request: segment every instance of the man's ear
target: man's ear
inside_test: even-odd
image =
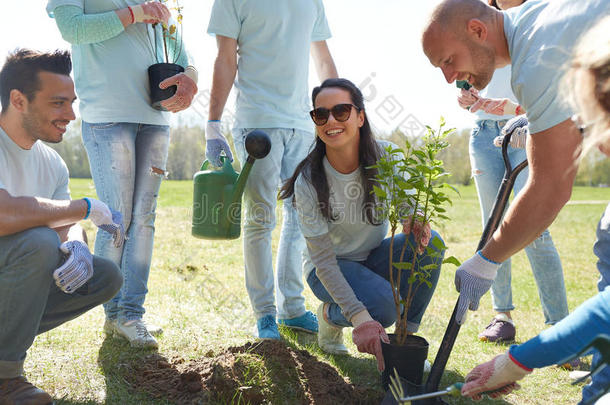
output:
[[[20,112],[24,112],[28,104],[28,100],[25,94],[20,91],[16,89],[11,89],[9,97],[10,105],[14,108]]]
[[[473,39],[477,41],[486,41],[488,34],[488,30],[486,24],[482,21],[478,19],[474,18],[467,21],[467,35]]]

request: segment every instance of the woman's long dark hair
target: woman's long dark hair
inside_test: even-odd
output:
[[[364,124],[360,127],[359,154],[359,164],[361,169],[362,183],[364,191],[363,216],[369,224],[380,225],[375,219],[374,210],[376,200],[373,193],[374,178],[378,171],[368,167],[376,164],[380,155],[380,151],[371,130],[364,106],[364,101],[362,93],[351,81],[341,78],[326,79],[320,86],[314,88],[312,94],[312,104],[315,108],[315,101],[318,94],[325,88],[340,88],[349,91],[352,103],[360,110],[364,112]],[[323,159],[326,153],[326,145],[317,135],[314,148],[302,162],[297,166],[293,175],[283,186],[279,195],[279,199],[288,199],[294,195],[294,187],[296,180],[301,173],[310,184],[311,184],[317,193],[319,207],[325,219],[330,222],[337,218],[333,216],[329,202],[329,187],[323,165]]]

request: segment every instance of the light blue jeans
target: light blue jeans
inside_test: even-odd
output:
[[[122,213],[128,239],[121,248],[114,248],[110,234],[98,230],[95,243],[95,254],[110,260],[119,266],[124,278],[124,283],[119,293],[104,306],[107,318],[121,322],[136,319],[141,319],[145,311],[143,306],[146,294],[153,248],[154,227],[156,203],[161,182],[164,177],[169,145],[169,126],[163,126],[132,123],[89,123],[82,121],[82,136],[87,153],[98,198],[112,208]]]
[[[296,129],[274,128],[261,129],[268,134],[271,140],[271,151],[265,158],[255,161],[246,184],[243,199],[244,214],[243,235],[243,245],[246,287],[256,319],[269,315],[277,316],[281,319],[288,319],[302,316],[305,312],[303,292],[302,258],[305,242],[298,225],[297,214],[291,199],[283,201],[283,219],[276,259],[276,269],[275,286],[277,297],[277,310],[274,297],[274,274],[272,258],[271,234],[276,225],[276,217],[275,212],[279,187],[285,181],[292,176],[296,167],[306,156],[314,140],[314,133]],[[255,128],[240,128],[233,131],[234,146],[242,166],[246,162],[245,136]]]
[[[397,315],[388,271],[389,263],[389,250],[391,238],[386,238],[379,246],[372,250],[364,262],[357,262],[338,258],[338,264],[343,275],[358,299],[365,306],[372,318],[386,328],[395,323]],[[414,295],[407,316],[407,330],[413,333],[417,332],[422,318],[437,285],[444,253],[434,258],[429,255],[421,255],[416,263],[420,268],[432,264],[436,266],[429,271],[430,288],[425,284],[420,285]],[[345,318],[339,306],[335,302],[318,277],[314,268],[307,278],[308,283],[316,297],[323,302],[330,303],[328,312],[330,321],[337,326],[352,327],[351,322]],[[401,232],[395,236],[393,250],[393,261],[400,262],[400,254],[406,238],[405,234]],[[406,298],[409,288],[408,279],[413,272],[403,271],[401,277],[401,297]],[[413,250],[407,247],[403,261],[410,263],[413,258]],[[441,237],[436,232],[432,230],[431,240]],[[414,237],[410,235],[410,245],[414,245]],[[438,251],[431,242],[429,246]]]
[[[483,226],[485,225],[493,207],[505,170],[501,149],[493,145],[494,138],[499,135],[505,121],[483,120],[477,122],[477,126],[473,129],[470,140],[470,158],[473,176],[475,181],[480,203]],[[568,315],[567,299],[562,267],[560,259],[549,232],[545,230],[538,238],[525,248],[536,282],[546,324],[554,324]],[[491,289],[493,306],[494,310],[498,312],[507,312],[515,309],[512,301],[511,278],[511,262],[509,258],[499,269]],[[508,151],[512,168],[526,159],[526,150],[514,148],[509,146]],[[527,167],[518,176],[514,185],[515,196],[524,186],[528,176]]]

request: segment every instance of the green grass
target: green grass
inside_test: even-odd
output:
[[[176,356],[189,359],[212,356],[230,346],[239,346],[252,339],[251,333],[254,323],[244,285],[243,262],[241,241],[211,241],[194,239],[190,234],[192,183],[188,181],[165,181],[162,186],[157,211],[155,247],[146,306],[148,320],[163,326],[165,333],[159,340],[161,354],[169,358]],[[28,378],[54,396],[60,404],[165,404],[165,400],[154,400],[130,389],[126,376],[129,365],[150,352],[131,349],[124,341],[105,338],[102,332],[103,310],[99,307],[73,321],[38,337],[29,352],[25,365]],[[596,293],[595,283],[598,275],[592,250],[596,225],[610,197],[610,189],[581,188],[574,189],[572,202],[565,207],[550,229],[562,259],[571,310]],[[469,315],[469,320],[461,329],[447,366],[442,387],[461,380],[472,367],[504,351],[507,347],[477,342],[476,336],[493,316],[489,293],[482,299],[480,310]],[[456,197],[448,215],[454,219],[438,229],[449,247],[448,254],[464,260],[472,255],[482,233],[475,187],[460,187],[461,197]],[[567,404],[579,402],[581,386],[571,386],[567,372],[553,366],[535,372],[522,382],[522,389],[506,397],[503,403],[520,404]],[[518,342],[523,342],[539,333],[545,326],[533,278],[524,252],[513,257],[513,290]],[[302,341],[295,335],[283,332],[288,344],[308,350],[322,361],[327,362],[354,383],[376,387],[380,384],[373,356],[359,354],[349,338],[351,331],[346,330],[345,341],[353,355],[346,357],[325,355],[312,340]],[[418,334],[430,342],[429,360],[433,361],[457,298],[453,282],[454,265],[443,268],[436,292],[427,311]],[[250,383],[268,384],[270,379],[260,359],[243,356],[240,361],[248,362]],[[90,180],[74,179],[71,183],[73,197],[96,196]],[[292,403],[285,394],[291,385],[275,381],[268,388],[275,403]],[[318,302],[307,286],[304,292],[308,309],[315,310]],[[86,220],[83,224],[92,240],[95,230]],[[448,399],[455,404],[471,403],[464,399]],[[274,252],[277,245],[279,232],[274,230]]]

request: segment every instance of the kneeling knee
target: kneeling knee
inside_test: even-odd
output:
[[[99,274],[103,285],[100,295],[104,302],[108,301],[116,295],[122,287],[123,281],[123,276],[118,266],[109,260],[98,257],[94,257],[94,271]]]

